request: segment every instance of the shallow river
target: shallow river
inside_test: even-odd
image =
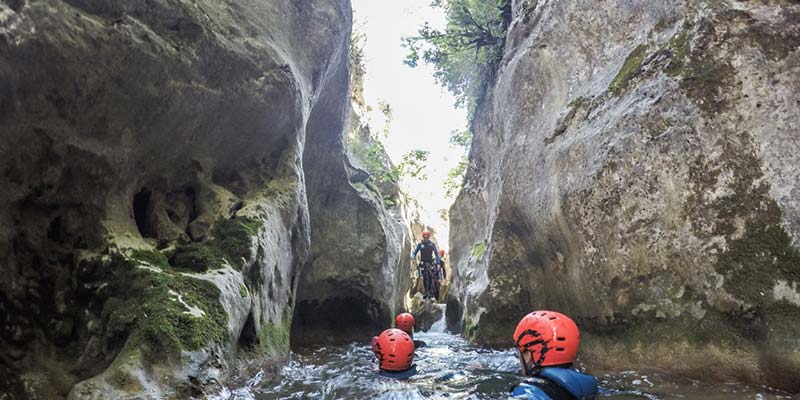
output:
[[[518,373],[519,364],[512,350],[490,350],[468,344],[458,336],[439,332],[415,334],[415,339],[425,341],[427,346],[417,350],[415,358],[417,374],[405,382],[376,375],[377,367],[369,343],[357,343],[341,346],[308,348],[293,353],[291,362],[285,367],[283,376],[276,381],[263,379],[261,375],[254,377],[247,386],[228,393],[224,398],[232,400],[299,399],[505,399],[510,388],[521,379]],[[630,399],[764,399],[789,399],[790,397],[761,388],[730,384],[707,384],[686,380],[674,380],[667,376],[630,371],[619,374],[598,376],[603,394],[597,398]],[[443,324],[437,323],[433,330],[440,330]]]

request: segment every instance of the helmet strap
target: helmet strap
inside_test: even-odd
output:
[[[531,376],[537,374],[541,371],[541,365],[544,361],[549,348],[546,341],[541,338],[541,334],[534,330],[529,329],[522,332],[516,339],[516,343],[520,359],[523,367],[523,371],[526,375]],[[530,363],[525,362],[523,351],[527,351],[531,353],[531,359],[534,354],[527,349],[537,345],[541,346],[538,359],[534,360]],[[528,342],[522,343],[526,336],[531,336],[535,339]]]

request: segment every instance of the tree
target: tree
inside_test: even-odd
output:
[[[410,51],[404,63],[415,68],[421,60],[434,66],[434,76],[439,83],[453,93],[456,98],[456,105],[467,107],[471,116],[479,98],[481,98],[487,87],[493,80],[503,54],[506,33],[510,19],[511,0],[434,0],[432,6],[444,9],[448,23],[443,31],[434,29],[426,22],[418,32],[418,36],[404,38],[404,45]]]
[[[469,162],[467,156],[464,154],[456,167],[449,171],[448,176],[442,185],[445,189],[445,194],[447,197],[451,197],[461,190],[465,173]]]
[[[460,131],[455,130],[451,132],[449,142],[451,146],[463,148],[465,151],[469,151],[472,141],[472,131],[468,129],[464,129]]]
[[[387,138],[391,129],[391,125],[393,120],[393,111],[392,107],[389,103],[384,100],[378,100],[378,107],[379,111],[383,114],[385,119],[385,123],[382,130],[384,138]]]
[[[417,150],[413,150],[403,156],[403,159],[399,166],[400,168],[400,175],[425,180],[427,179],[427,175],[425,172],[426,165],[429,155],[429,151]]]

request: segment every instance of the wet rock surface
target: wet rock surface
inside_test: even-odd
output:
[[[339,77],[338,86],[332,86],[333,93],[348,93],[348,81],[354,84],[350,91],[351,102],[338,112],[312,116],[304,158],[313,161],[306,164],[305,173],[312,229],[310,260],[304,267],[299,280],[291,336],[293,346],[347,342],[355,340],[366,340],[392,324],[395,315],[401,311],[411,283],[408,256],[411,250],[411,232],[399,187],[394,182],[379,182],[359,165],[358,161],[345,146],[345,139],[363,141],[362,146],[369,146],[369,126],[362,120],[364,100],[362,96],[361,79],[354,74],[355,68],[351,68],[351,73]],[[345,135],[333,136],[330,131],[344,131]]]
[[[331,203],[321,199],[344,190],[341,202],[360,200],[347,183],[342,155],[340,146],[347,103],[348,63],[351,17],[349,1],[147,1],[0,1],[0,169],[4,184],[0,191],[0,272],[5,277],[0,283],[0,385],[19,398],[185,398],[215,392],[249,361],[280,358],[288,352],[290,329],[301,271],[309,264],[313,222]],[[362,201],[357,210],[343,210],[376,221],[380,205]],[[393,299],[390,294],[367,292],[365,301]],[[327,169],[336,177],[324,185],[317,172]],[[334,231],[321,220],[318,235]],[[393,280],[380,287],[382,291],[394,291]],[[393,256],[383,255],[379,265],[389,265]]]
[[[753,366],[719,379],[764,380],[774,372],[768,356],[778,354],[784,370],[800,371],[800,348],[795,327],[800,320],[800,252],[798,248],[798,145],[796,133],[800,103],[798,5],[793,2],[726,2],[670,1],[661,3],[513,1],[514,15],[498,77],[479,107],[465,186],[451,210],[451,258],[455,264],[453,296],[464,309],[462,321],[465,335],[485,344],[508,344],[507,333],[527,311],[542,308],[557,309],[575,317],[587,333],[597,335],[606,344],[651,345],[650,331],[664,332],[661,337],[700,348],[712,344],[753,354]],[[800,392],[797,380],[779,378],[769,384]]]
[[[421,294],[417,293],[410,301],[411,305],[409,312],[414,316],[415,324],[415,331],[427,332],[433,325],[433,324],[442,319],[443,311],[439,304],[434,299],[424,299]]]

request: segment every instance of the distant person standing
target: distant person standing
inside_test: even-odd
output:
[[[441,283],[446,277],[445,262],[444,260],[445,250],[441,249],[438,252],[439,258],[439,262],[435,264],[432,272],[432,293],[434,298],[438,301],[440,296]]]
[[[416,260],[417,253],[420,253],[420,262],[418,265],[418,274],[423,280],[424,291],[423,296],[425,299],[433,297],[432,292],[432,274],[434,265],[438,265],[441,261],[436,245],[430,239],[431,233],[426,230],[422,232],[423,240],[417,245],[411,257],[412,260]]]

